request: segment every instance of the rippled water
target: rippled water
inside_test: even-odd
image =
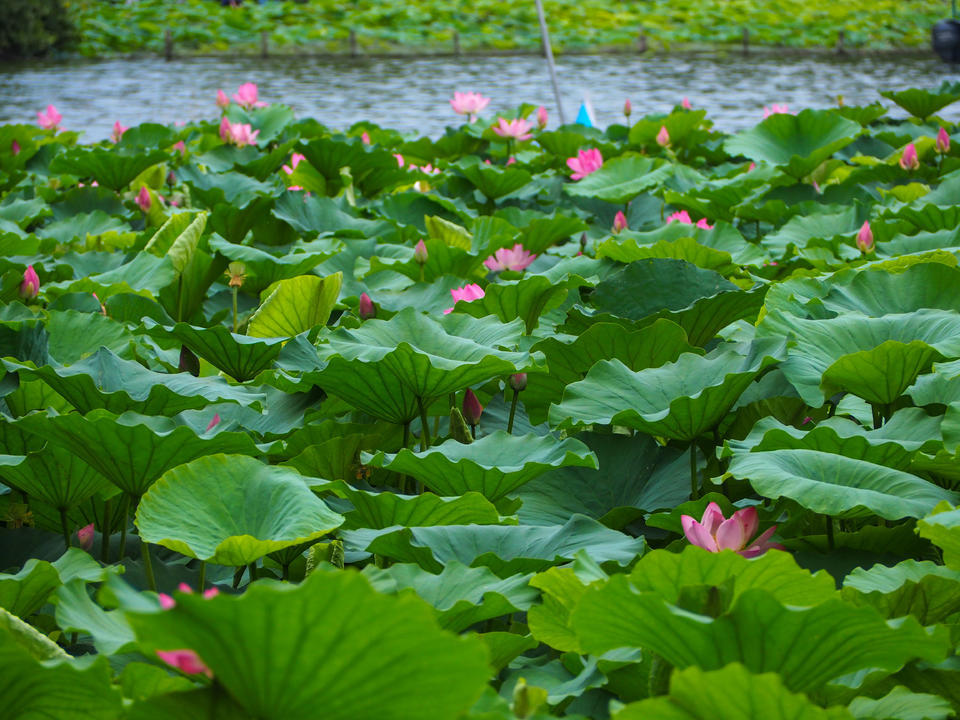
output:
[[[218,87],[231,92],[243,81],[257,82],[262,100],[291,104],[300,116],[311,116],[336,129],[364,119],[397,129],[435,135],[457,120],[446,102],[454,90],[475,90],[494,98],[488,111],[511,108],[524,101],[547,105],[553,126],[558,119],[545,62],[540,57],[323,60],[315,58],[207,58],[115,60],[0,66],[0,122],[35,122],[35,112],[53,102],[63,115],[66,129],[86,131],[87,140],[107,137],[115,119],[128,126],[146,121],[169,122],[215,117],[214,98]],[[590,93],[600,126],[619,121],[624,98],[631,98],[635,113],[665,112],[687,95],[695,108],[706,108],[718,129],[734,130],[753,125],[762,117],[763,105],[786,103],[792,109],[832,106],[838,93],[849,104],[865,104],[879,99],[878,90],[938,86],[945,78],[955,82],[957,74],[934,58],[800,58],[733,54],[688,56],[616,55],[559,57],[558,70],[567,120],[571,120],[585,91]],[[959,103],[943,111],[945,118],[960,122]]]

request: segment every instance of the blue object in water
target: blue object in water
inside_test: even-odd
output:
[[[584,100],[581,104],[576,118],[575,123],[583,125],[587,127],[595,127],[592,109],[587,100]]]

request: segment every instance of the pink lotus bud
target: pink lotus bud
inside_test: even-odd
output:
[[[632,115],[632,105],[630,100],[626,99],[624,103],[623,109],[623,113],[627,119]]]
[[[160,659],[169,665],[187,674],[204,674],[212,678],[213,674],[211,670],[204,664],[195,651],[188,649],[179,649],[168,651],[157,650],[156,653]]]
[[[114,144],[119,143],[123,135],[128,129],[128,128],[122,125],[119,121],[115,121],[111,135],[111,140]]]
[[[367,145],[371,144],[371,140],[368,132],[364,131],[361,135],[361,139],[362,143]]]
[[[519,392],[525,389],[527,385],[527,373],[515,373],[509,377],[509,384],[512,389]]]
[[[19,294],[22,299],[29,300],[36,298],[39,292],[40,284],[39,278],[32,265],[29,265],[25,271],[19,290]]]
[[[690,110],[691,108],[691,104],[688,98],[688,97],[685,96],[682,101],[682,105],[683,109]]]
[[[950,137],[944,128],[940,126],[936,140],[936,147],[940,153],[945,153],[949,152],[950,146]]]
[[[755,162],[751,162],[749,166],[748,167],[748,172],[755,170],[756,168],[757,167]]]
[[[92,292],[93,298],[97,301],[100,306],[102,315],[106,316],[107,312],[104,303],[100,301],[100,300],[96,293]]]
[[[205,433],[211,431],[214,427],[220,423],[221,419],[220,415],[216,412],[215,414],[207,426],[206,425]]]
[[[905,148],[899,162],[902,169],[909,170],[914,170],[918,169],[920,165],[917,152],[914,143],[909,143]]]
[[[537,110],[537,117],[538,127],[541,131],[543,129],[547,126],[548,120],[548,113],[545,107],[541,105]]]
[[[230,99],[222,89],[218,89],[217,93],[216,102],[217,106],[224,109],[228,107],[230,103]]]
[[[61,115],[57,110],[55,106],[51,104],[47,107],[46,111],[37,112],[38,123],[41,128],[47,130],[51,129],[55,131],[59,128],[59,124],[62,119]]]
[[[856,244],[862,253],[867,253],[873,250],[874,244],[874,236],[870,226],[869,221],[865,221],[857,235]]]
[[[174,150],[179,151],[182,156],[186,154],[186,147],[184,141],[181,140],[172,146]]]
[[[400,168],[404,167],[405,162],[403,156],[400,154],[393,154],[396,159]]]
[[[428,250],[422,238],[415,246],[413,258],[418,264],[423,265],[428,261]]]
[[[94,539],[94,524],[91,523],[77,530],[77,536],[80,547],[85,550],[88,550],[92,547]]]
[[[622,211],[618,211],[614,219],[613,226],[613,232],[617,233],[628,228],[627,220],[625,215]]]
[[[18,155],[21,151],[21,147],[17,141],[13,140],[11,144],[11,154],[14,156]]]
[[[474,426],[478,425],[483,411],[483,407],[474,393],[469,387],[465,392],[462,407],[462,413],[464,417],[469,424]]]
[[[670,137],[668,132],[665,126],[661,126],[661,128],[656,137],[656,141],[659,146],[664,147],[669,146],[670,142]]]
[[[376,306],[366,292],[365,292],[360,295],[358,310],[360,318],[363,320],[375,318],[377,313]]]
[[[506,162],[506,166],[509,166],[515,163],[516,163],[516,159],[514,156],[510,156]]]
[[[136,198],[136,202],[143,212],[146,213],[150,210],[152,203],[151,195],[146,186],[141,186]]]

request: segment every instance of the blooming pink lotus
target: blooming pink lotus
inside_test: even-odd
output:
[[[545,107],[541,105],[538,107],[536,117],[537,115],[537,119],[538,129],[543,130],[547,126],[548,122],[548,113]]]
[[[264,107],[268,104],[258,100],[258,88],[256,84],[249,82],[240,85],[237,92],[231,97],[235,102],[243,107],[250,109],[256,107]]]
[[[19,143],[14,139],[11,143],[11,154],[14,156],[18,155],[21,151],[21,147]]]
[[[484,97],[480,93],[472,92],[460,93],[462,92],[454,92],[454,97],[450,101],[451,106],[456,113],[462,115],[468,115],[468,122],[473,122],[477,114],[489,104],[490,98]]]
[[[188,649],[179,649],[168,651],[157,650],[156,653],[160,659],[169,665],[187,674],[203,674],[212,678],[214,673],[204,664],[195,651]]]
[[[29,265],[24,272],[23,279],[19,288],[19,294],[22,299],[31,300],[37,297],[40,287],[40,280],[33,266]]]
[[[941,153],[945,153],[949,152],[950,146],[950,136],[943,127],[940,127],[937,135],[936,142],[937,150]]]
[[[920,164],[916,148],[914,143],[907,144],[899,161],[901,168],[908,170],[915,170],[919,168]]]
[[[118,121],[116,121],[113,127],[111,134],[111,140],[114,144],[119,143],[123,135],[129,128],[124,126]]]
[[[869,253],[874,248],[874,236],[869,221],[865,221],[857,235],[856,242],[858,247],[862,253]]]
[[[91,523],[77,530],[77,536],[80,547],[85,550],[88,550],[92,547],[94,539],[94,524]]]
[[[496,251],[493,256],[487,258],[483,263],[490,271],[497,272],[506,270],[521,271],[527,267],[536,259],[537,255],[531,253],[523,248],[522,244],[518,243],[511,249],[501,248]]]
[[[176,142],[172,147],[172,149],[180,152],[181,156],[184,156],[186,153],[186,146],[183,140]],[[172,184],[174,183],[169,183]]]
[[[306,159],[304,155],[296,152],[294,152],[291,157],[290,165],[283,164],[282,168],[283,172],[291,176],[298,165],[301,161]]]
[[[668,216],[666,220],[667,224],[677,221],[683,224],[694,224],[687,211],[685,210],[680,210]],[[705,218],[702,218],[695,223],[698,228],[705,229],[713,229],[714,226],[710,225]]]
[[[492,128],[494,133],[501,137],[514,140],[520,142],[531,139],[532,135],[529,131],[533,125],[523,117],[508,121],[504,118],[498,118],[498,124]]]
[[[485,294],[483,288],[476,284],[470,284],[450,291],[455,304],[460,301],[469,302],[474,300],[483,298]],[[444,310],[444,314],[448,314],[453,311],[453,307]]]
[[[230,103],[230,99],[222,89],[218,89],[217,93],[216,104],[220,108],[224,109],[228,107]]]
[[[251,124],[232,123],[225,117],[221,120],[220,131],[220,135],[221,139],[228,143],[237,145],[239,147],[255,144],[259,130],[252,130]]]
[[[150,192],[146,186],[141,186],[141,187],[136,197],[136,203],[144,213],[148,213],[152,205],[152,200]]]
[[[54,105],[50,104],[45,111],[36,112],[39,126],[43,129],[50,130],[57,130],[62,119],[62,115],[57,110]]]
[[[628,228],[627,220],[625,215],[622,211],[618,211],[614,219],[612,231],[613,230],[614,233],[618,233]]]
[[[690,110],[692,107],[688,97],[684,96],[682,100],[682,108],[688,110]]]
[[[574,172],[571,176],[572,180],[576,181],[598,170],[603,165],[603,158],[599,149],[592,148],[592,149],[578,151],[578,156],[574,158],[567,158],[566,163]]]
[[[788,105],[784,104],[772,104],[770,107],[764,106],[764,119],[776,114],[791,114]]]
[[[670,145],[670,136],[668,131],[665,126],[661,126],[661,127],[656,137],[656,143],[661,147],[666,147]]]
[[[684,533],[690,543],[714,553],[726,550],[732,550],[744,557],[751,558],[764,554],[769,549],[785,550],[781,544],[768,542],[776,528],[775,524],[750,543],[750,538],[755,534],[759,524],[758,514],[755,507],[749,507],[736,511],[729,519],[725,518],[721,509],[715,502],[710,502],[706,508],[700,522],[688,515],[681,515],[681,522]]]

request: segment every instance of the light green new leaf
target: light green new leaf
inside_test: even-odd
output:
[[[250,337],[265,338],[289,338],[317,327],[325,325],[339,296],[343,275],[339,272],[324,278],[308,275],[280,281],[249,321],[247,332]]]
[[[143,249],[159,257],[169,256],[174,268],[178,275],[184,271],[195,253],[206,225],[207,213],[178,213],[167,220],[154,235]]]
[[[949,701],[936,695],[912,692],[907,687],[899,686],[893,689],[885,696],[876,700],[866,697],[855,698],[849,705],[849,710],[854,717],[859,719],[894,720],[945,720],[949,717],[955,717],[954,709]]]
[[[0,607],[16,616],[27,617],[38,610],[46,601],[49,596],[61,583],[60,575],[49,562],[32,558],[26,562],[17,574],[0,573]]]
[[[856,605],[873,605],[884,617],[891,618],[912,614],[925,626],[943,621],[960,610],[960,571],[930,562],[907,559],[892,567],[878,564],[868,570],[861,567],[853,570],[844,580],[843,597]]]
[[[929,540],[942,549],[945,564],[953,568],[960,569],[960,508],[953,507],[947,502],[938,503],[927,516],[922,518],[918,524],[918,532],[920,536]],[[955,507],[959,503],[955,499],[951,501]]]

